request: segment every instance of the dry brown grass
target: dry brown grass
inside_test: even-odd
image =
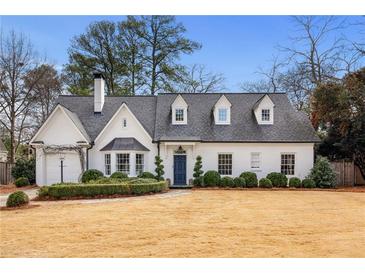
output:
[[[88,204],[43,203],[41,207],[26,210],[8,211],[1,211],[1,230],[0,243],[1,257],[365,257],[365,195],[361,193],[329,192],[253,191],[211,191],[197,190],[188,195],[161,199],[157,196],[146,199],[131,199],[120,202]]]

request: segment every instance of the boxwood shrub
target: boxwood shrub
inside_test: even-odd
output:
[[[217,171],[212,170],[208,170],[204,175],[204,186],[209,187],[214,187],[219,185],[221,176],[220,175]]]
[[[194,187],[203,187],[204,185],[203,180],[203,176],[201,176],[193,179],[193,183]]]
[[[271,180],[267,178],[261,178],[259,182],[259,187],[262,188],[272,188],[273,186]]]
[[[316,186],[315,182],[311,179],[307,178],[302,181],[302,186],[305,188],[315,188]]]
[[[234,179],[234,183],[236,188],[242,188],[246,187],[246,183],[244,178],[240,177],[235,177]]]
[[[273,187],[287,187],[288,180],[286,176],[287,175],[285,175],[281,173],[276,172],[272,172],[268,174],[266,178],[268,178],[272,183]]]
[[[15,207],[27,204],[29,203],[29,197],[22,191],[17,191],[13,193],[9,195],[9,196],[7,199],[6,206],[9,207]]]
[[[139,175],[137,176],[140,178],[147,178],[154,179],[155,177],[155,175],[153,173],[149,172],[143,172]]]
[[[300,188],[302,183],[300,179],[301,178],[295,177],[293,177],[289,179],[289,187],[294,188],[292,187],[296,188]]]
[[[16,179],[15,182],[15,186],[17,187],[21,187],[30,185],[30,183],[28,179],[29,178],[24,177],[20,177]]]
[[[241,173],[240,177],[244,178],[244,179],[246,183],[246,187],[250,188],[253,187],[257,187],[258,185],[258,181],[256,173],[252,172],[245,172]]]
[[[232,178],[228,176],[225,176],[221,178],[219,185],[221,187],[233,187],[235,186],[233,178]]]
[[[117,171],[118,172],[113,172],[115,173],[111,174],[110,178],[120,179],[124,179],[128,178],[128,175],[125,173]]]
[[[86,171],[85,171],[82,176],[81,180],[83,183],[87,182],[91,180],[95,180],[100,178],[103,177],[103,173],[100,171],[95,169],[91,169]]]

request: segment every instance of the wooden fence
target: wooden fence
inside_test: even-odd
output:
[[[0,162],[0,184],[6,184],[13,183],[14,181],[14,179],[11,174],[12,167],[15,165],[13,164],[8,163]]]
[[[336,174],[336,175],[337,186],[348,186],[365,185],[365,180],[362,175],[359,168],[355,165],[353,161],[347,161],[343,160],[341,161],[335,161],[331,162],[331,164]]]

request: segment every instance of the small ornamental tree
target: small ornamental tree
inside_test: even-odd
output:
[[[195,186],[202,186],[202,174],[205,173],[201,170],[202,166],[202,158],[201,156],[197,156],[196,158],[196,162],[194,168],[194,172],[193,174],[194,180],[193,182]]]
[[[315,182],[316,186],[322,188],[331,188],[336,186],[336,176],[333,170],[330,165],[329,161],[324,157],[318,157],[317,161],[315,162],[314,166],[311,170],[309,177],[311,179]]]
[[[160,156],[156,156],[155,159],[155,164],[156,166],[155,170],[156,174],[156,178],[159,182],[160,181],[164,180],[163,176],[164,174],[164,165],[162,165],[163,160],[162,160]]]

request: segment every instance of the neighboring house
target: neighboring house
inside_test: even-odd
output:
[[[160,155],[164,163],[165,178],[170,180],[173,185],[186,185],[192,177],[196,156],[202,155],[203,171],[216,170],[222,175],[237,176],[244,171],[253,171],[261,178],[274,171],[303,178],[308,174],[313,165],[314,151],[314,143],[319,141],[307,116],[303,113],[295,111],[284,93],[268,94],[250,93],[170,94],[160,94],[156,96],[142,96],[104,97],[104,80],[100,74],[96,74],[94,85],[94,96],[60,96],[56,107],[31,141],[31,145],[36,149],[37,171],[37,184],[44,185],[60,182],[62,165],[64,181],[78,181],[83,170],[88,169],[99,169],[107,176],[116,171],[122,171],[133,177],[144,171],[155,172],[154,157]]]
[[[1,139],[0,140],[0,162],[7,162],[8,152],[6,148]]]

